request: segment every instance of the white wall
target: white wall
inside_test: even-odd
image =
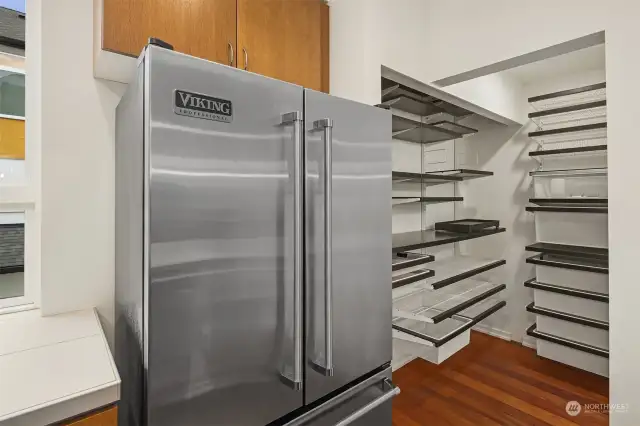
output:
[[[37,94],[42,100],[40,107],[41,125],[36,129],[37,121],[27,120],[27,128],[41,133],[41,195],[39,206],[42,214],[41,231],[41,308],[44,315],[98,306],[107,335],[111,336],[113,327],[114,269],[114,146],[115,108],[124,90],[124,85],[93,79],[93,2],[84,0],[29,1],[28,10],[40,9],[42,23],[42,37],[34,43],[30,39],[27,54],[27,76],[38,60],[41,67],[41,86]]]

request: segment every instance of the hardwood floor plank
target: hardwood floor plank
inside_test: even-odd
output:
[[[571,401],[571,395],[568,399],[521,381],[511,376],[500,374],[478,365],[473,365],[470,369],[473,374],[473,378],[485,383],[489,383],[498,389],[518,398],[525,400],[529,403],[547,411],[557,416],[562,417],[570,421],[575,419],[566,413],[566,405],[567,401]],[[580,418],[580,424],[586,426],[594,424],[599,424],[599,413],[584,413]],[[587,401],[579,401],[583,404]]]
[[[547,423],[559,426],[574,426],[578,423],[566,420],[547,411],[539,408],[533,405],[529,402],[518,398],[506,392],[500,390],[493,386],[488,385],[473,379],[463,374],[451,371],[445,371],[444,374],[459,382],[495,399],[500,400],[509,405],[534,417]]]
[[[592,426],[608,425],[608,413],[581,413],[573,418],[566,413],[566,402],[571,401],[602,404],[608,402],[608,379],[537,356],[534,350],[477,332],[473,332],[470,345],[439,366],[420,359],[416,359],[394,373],[393,381],[402,389],[401,394],[393,400],[394,426],[432,425],[437,426],[482,426],[486,425],[513,426],[570,426],[577,425]]]

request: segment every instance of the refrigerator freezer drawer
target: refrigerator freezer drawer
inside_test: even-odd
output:
[[[392,399],[400,393],[400,389],[391,383],[391,367],[353,386],[347,390],[332,398],[285,425],[288,426],[389,426],[392,422]]]

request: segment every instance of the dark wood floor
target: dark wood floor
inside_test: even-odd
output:
[[[577,401],[583,404],[608,403],[608,379],[539,357],[534,350],[477,332],[472,332],[471,344],[439,366],[420,359],[415,360],[393,373],[393,380],[401,389],[400,395],[395,398],[393,404],[393,426],[444,425],[450,426],[505,425],[608,425],[608,414],[583,412],[572,418],[566,412],[567,401]]]

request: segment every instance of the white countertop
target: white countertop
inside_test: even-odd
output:
[[[96,312],[92,310],[42,317],[38,310],[0,315],[0,426],[34,426],[50,424],[118,401],[120,394],[120,379]]]

